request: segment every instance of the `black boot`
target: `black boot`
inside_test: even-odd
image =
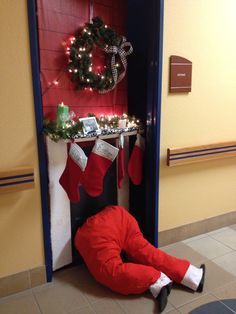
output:
[[[162,312],[165,308],[167,304],[167,298],[170,293],[172,287],[172,283],[169,283],[169,284],[163,287],[160,291],[160,292],[156,298],[156,299],[158,302],[159,313],[160,312]]]
[[[201,280],[198,287],[196,291],[198,292],[202,292],[203,290],[205,277],[205,273],[206,269],[205,264],[203,264],[199,267],[202,268],[203,272]]]

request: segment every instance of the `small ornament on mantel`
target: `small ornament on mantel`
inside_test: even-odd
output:
[[[127,127],[127,116],[128,118],[127,114],[123,114],[123,116],[119,119],[118,123],[118,127],[120,128],[124,128],[123,129]]]
[[[66,128],[66,124],[69,119],[69,107],[62,102],[62,103],[59,104],[57,108],[57,127],[60,128]]]

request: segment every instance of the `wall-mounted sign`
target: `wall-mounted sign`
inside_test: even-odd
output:
[[[182,57],[174,55],[170,57],[170,79],[169,92],[172,93],[187,92],[191,92],[192,71],[192,62]]]

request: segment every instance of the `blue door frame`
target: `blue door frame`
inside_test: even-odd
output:
[[[160,142],[161,120],[161,106],[162,84],[162,64],[163,42],[164,3],[164,0],[153,0],[149,10],[150,24],[149,23],[150,32],[149,41],[152,45],[150,44],[148,80],[147,115],[147,161],[147,175],[146,180],[150,182],[146,192],[148,196],[146,200],[146,215],[147,227],[150,231],[150,237],[153,244],[157,247],[158,245],[158,224],[159,202],[159,175],[160,153]]]
[[[149,0],[148,2],[144,0],[128,0],[128,38],[131,42],[135,52],[129,57],[128,72],[128,93],[129,113],[141,117],[143,121],[146,121],[146,147],[145,158],[146,162],[144,183],[142,184],[141,188],[131,185],[130,192],[130,211],[137,219],[146,237],[153,245],[158,246],[158,210],[159,188],[159,171],[160,149],[160,133],[161,111],[162,73],[163,28],[164,0]]]
[[[31,59],[32,75],[34,98],[35,117],[36,123],[37,142],[38,148],[39,167],[40,173],[41,200],[42,208],[43,227],[44,245],[45,263],[46,269],[47,281],[52,281],[52,255],[51,246],[50,223],[50,212],[49,203],[48,186],[47,167],[46,152],[44,140],[43,129],[43,110],[41,92],[40,77],[39,56],[38,35],[37,28],[36,5],[36,0],[28,0],[28,21],[29,27],[30,45]]]
[[[131,24],[134,22],[130,40],[132,42],[132,36],[136,42],[138,49],[142,49],[144,44],[147,46],[145,63],[146,67],[144,75],[146,81],[145,100],[145,112],[143,118],[147,121],[146,134],[146,160],[149,160],[146,164],[145,207],[144,215],[145,219],[144,231],[150,241],[156,246],[158,245],[158,209],[159,187],[159,170],[160,148],[160,132],[161,110],[161,98],[162,64],[163,20],[164,4],[164,0],[149,0],[147,9],[147,1],[143,0],[128,0],[129,11],[132,10],[133,14],[128,16]],[[39,51],[37,25],[36,6],[36,0],[28,0],[28,13],[30,44],[33,85],[35,113],[39,162],[43,227],[45,260],[47,281],[52,281],[52,258],[50,228],[50,214],[48,188],[47,163],[46,152],[43,133],[43,112],[40,81]],[[135,36],[135,26],[141,25],[145,29],[144,36],[148,37],[140,41],[136,39],[142,37],[143,29]],[[142,18],[144,11],[146,14],[144,20],[138,20],[139,14]]]

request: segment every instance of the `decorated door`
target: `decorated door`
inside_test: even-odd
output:
[[[93,142],[98,136],[120,151],[119,134],[129,132],[130,141],[126,141],[125,147],[127,163],[126,170],[130,179],[123,188],[124,198],[117,186],[117,173],[120,167],[117,152],[117,163],[110,162],[109,171],[105,172],[102,183],[105,194],[93,194],[94,187],[82,180],[82,188],[89,186],[88,192],[89,196],[80,191],[79,204],[79,211],[83,212],[92,205],[95,210],[109,202],[127,202],[130,196],[130,209],[139,221],[146,235],[153,243],[157,244],[158,159],[159,136],[157,123],[160,119],[159,105],[160,101],[160,85],[161,43],[159,35],[161,31],[161,3],[152,2],[148,5],[143,1],[118,1],[108,0],[86,1],[71,0],[67,1],[48,1],[38,0],[29,2],[29,15],[36,115],[36,120],[38,131],[38,142],[41,172],[41,184],[44,222],[45,250],[48,280],[50,280],[54,256],[51,252],[50,242],[55,234],[52,230],[52,214],[50,222],[48,203],[52,207],[52,199],[55,205],[53,211],[57,214],[57,207],[63,205],[63,212],[59,219],[63,233],[70,223],[70,230],[61,242],[59,237],[56,242],[60,243],[56,255],[62,259],[54,269],[72,261],[70,257],[72,247],[71,236],[78,225],[65,220],[64,213],[70,211],[70,217],[78,221],[83,218],[78,212],[78,207],[71,200],[71,191],[68,187],[66,174],[66,184],[61,184],[65,191],[62,203],[49,194],[47,188],[47,170],[53,165],[49,190],[62,182],[61,177],[65,165],[66,172],[67,162],[70,157],[70,147],[74,141],[87,141],[87,137]],[[134,147],[146,165],[145,179],[135,183],[136,174],[143,170],[134,167],[135,160],[129,165]],[[145,159],[142,148],[137,139],[144,136],[146,131],[148,135]],[[46,150],[42,127],[53,143],[48,145]],[[88,156],[94,144],[87,145],[79,144]],[[48,155],[49,164],[46,163],[46,153],[57,151],[61,145],[63,153]],[[140,130],[140,118],[145,122],[141,135],[135,136]],[[87,178],[93,175],[95,171],[88,171]],[[88,121],[87,115],[91,119],[95,116],[96,122]],[[101,163],[96,156],[96,163],[99,168]],[[93,20],[93,16],[100,16],[97,20]],[[68,200],[63,203],[67,194]],[[129,76],[126,75],[127,65]],[[127,149],[130,142],[130,151]],[[98,196],[102,199],[92,198]]]

